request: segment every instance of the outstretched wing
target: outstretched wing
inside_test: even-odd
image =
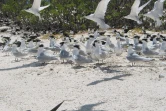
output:
[[[40,11],[50,6],[50,4],[46,6],[44,6],[39,8],[39,12]]]
[[[41,4],[41,0],[34,0],[32,7],[34,9],[39,9]]]
[[[94,14],[95,16],[96,17],[102,19],[104,19],[105,13],[107,9],[108,4],[110,0],[101,0],[98,5],[96,9]]]
[[[152,1],[150,0],[149,1],[140,7],[139,6],[138,13]]]
[[[138,14],[135,12],[138,12],[138,9],[140,4],[140,0],[135,0],[131,8],[131,10],[130,14],[133,15]]]
[[[155,8],[157,9],[158,13],[158,14],[160,17],[163,16],[163,11],[164,1],[166,0],[159,0],[155,2],[155,6],[156,4]]]

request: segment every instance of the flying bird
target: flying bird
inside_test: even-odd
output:
[[[40,11],[45,9],[46,8],[50,6],[50,4],[46,6],[40,7],[41,3],[41,0],[34,0],[32,7],[26,10],[25,11],[33,14],[39,17],[40,21],[41,20],[40,13]]]
[[[100,28],[105,30],[106,29],[110,28],[110,26],[105,23],[104,19],[108,4],[110,1],[111,0],[101,0],[98,5],[94,13],[95,14],[91,14],[87,16],[85,16],[85,18],[93,21],[96,22],[99,27]]]
[[[56,111],[60,108],[59,107],[65,102],[63,101],[60,103],[55,107],[50,111]]]
[[[138,24],[142,24],[142,20],[141,22],[139,19],[138,13],[139,14],[141,10],[143,10],[144,7],[148,5],[151,1],[151,0],[148,1],[148,2],[141,6],[140,5],[141,0],[135,0],[134,4],[132,5],[130,14],[124,17],[124,18],[133,20],[137,22]],[[140,7],[139,8],[139,6],[140,6]]]
[[[147,13],[143,15],[152,19],[156,22],[155,26],[158,27],[162,24],[161,19],[160,21],[160,17],[164,16],[163,15],[163,9],[164,1],[166,0],[159,0],[155,2],[153,10],[152,10]]]

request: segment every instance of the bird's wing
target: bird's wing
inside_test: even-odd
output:
[[[32,7],[34,9],[39,9],[41,4],[41,0],[34,0]]]
[[[94,14],[95,16],[96,17],[102,19],[104,19],[105,13],[107,9],[108,4],[110,0],[101,0],[98,5],[96,9]]]
[[[159,3],[160,5],[159,1],[156,1],[154,5],[154,6],[153,10],[152,10],[147,13],[143,15],[146,16],[154,20],[155,22],[158,18],[159,20],[159,14],[160,12]]]
[[[40,11],[50,6],[50,4],[46,6],[44,6],[39,8],[39,12]]]
[[[143,15],[150,18],[154,20],[155,20],[156,16],[155,18],[156,13],[155,15],[155,10],[151,10],[151,11]]]
[[[138,13],[152,1],[150,0],[149,1],[140,7],[139,8],[137,13]]]
[[[151,61],[153,59],[149,58],[142,57],[137,54],[134,54],[129,57],[131,58],[135,61]]]
[[[155,1],[157,2],[155,8],[156,6],[157,12],[158,10],[158,15],[161,17],[163,15],[163,11],[164,1],[166,0],[158,0],[160,1]]]
[[[155,27],[158,27],[162,25],[162,21],[158,18],[157,20],[156,18],[156,23]]]
[[[137,13],[139,8],[140,2],[140,0],[135,0],[131,8],[131,10],[130,14],[133,14],[131,15],[136,14],[137,14],[136,11]]]

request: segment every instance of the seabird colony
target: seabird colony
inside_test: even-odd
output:
[[[111,0],[101,0],[98,5],[94,13],[84,17],[85,18],[96,22],[100,29],[105,31],[99,31],[97,30],[89,32],[86,38],[83,34],[80,39],[72,37],[64,32],[62,39],[56,39],[54,35],[49,35],[49,45],[47,46],[42,43],[38,34],[27,34],[21,33],[20,36],[22,36],[21,40],[16,40],[12,43],[12,37],[1,37],[3,42],[0,43],[0,46],[3,52],[8,56],[9,56],[10,51],[14,57],[17,62],[19,58],[29,57],[34,56],[38,62],[42,63],[46,63],[52,61],[60,61],[63,63],[70,61],[70,63],[73,63],[77,65],[90,64],[102,62],[108,58],[111,58],[111,54],[116,54],[117,58],[127,51],[126,58],[133,65],[138,62],[150,62],[155,60],[155,57],[162,57],[166,56],[166,37],[159,33],[157,34],[149,34],[144,32],[142,35],[133,34],[131,37],[129,29],[126,25],[124,28],[124,32],[122,32],[115,30],[109,33],[106,31],[111,27],[105,23],[104,17],[107,10],[107,7]],[[156,22],[157,27],[161,25],[161,21],[159,17],[163,16],[163,4],[165,0],[157,0],[154,5],[154,9],[143,15],[152,19]],[[143,24],[139,17],[139,13],[152,1],[150,0],[140,7],[141,0],[135,0],[133,5],[132,5],[130,14],[123,18],[133,20],[139,24]],[[40,8],[41,1],[34,0],[33,4],[31,8],[25,11],[29,12],[37,16],[41,19],[39,12],[46,8],[50,6],[48,5]]]

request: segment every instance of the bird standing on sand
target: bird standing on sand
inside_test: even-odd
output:
[[[72,52],[72,60],[75,64],[79,65],[88,63],[92,63],[92,60],[88,58],[84,57],[86,56],[80,55],[80,49],[79,45],[74,45],[74,48]]]
[[[128,54],[126,58],[128,58],[126,59],[132,63],[132,67],[136,62],[148,62],[153,60],[153,59],[139,56],[138,53],[137,55],[133,49],[133,45],[130,44],[128,48]]]
[[[44,63],[49,62],[53,60],[58,60],[56,56],[48,53],[44,50],[44,45],[43,44],[39,45],[39,46],[36,59],[40,62]]]

